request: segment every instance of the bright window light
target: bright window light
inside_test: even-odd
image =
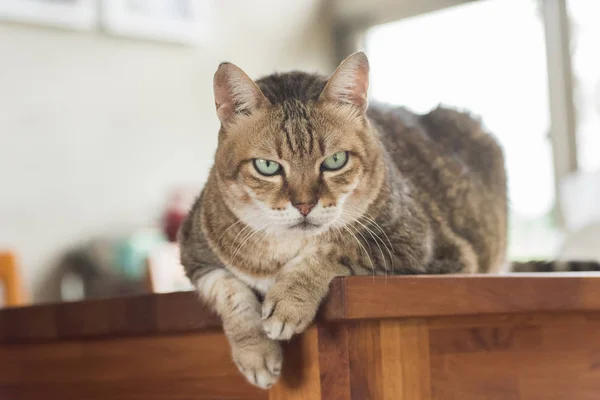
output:
[[[486,128],[498,138],[505,150],[507,166],[512,225],[511,236],[511,257],[552,256],[558,244],[551,212],[555,203],[554,181],[551,143],[549,137],[548,83],[546,61],[544,31],[537,0],[483,0],[475,2],[372,28],[367,34],[366,45],[371,64],[371,97],[376,100],[405,106],[414,111],[424,113],[440,104],[466,109],[481,117]]]

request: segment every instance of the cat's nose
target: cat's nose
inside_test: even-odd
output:
[[[299,211],[303,216],[307,216],[315,206],[317,204],[315,203],[298,203],[294,204],[294,207],[298,209]]]

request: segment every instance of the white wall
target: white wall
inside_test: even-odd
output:
[[[469,2],[474,0],[421,0],[417,1],[381,0],[332,0],[334,20],[339,23],[365,23],[369,25],[376,24],[382,24],[429,12],[435,11]]]
[[[235,62],[253,76],[294,68],[330,72],[333,67],[328,15],[322,12],[319,0],[306,0],[291,2],[225,0],[217,2],[213,36],[210,46],[196,49],[112,38],[96,34],[86,34],[15,25],[0,25],[0,246],[15,249],[21,257],[27,287],[36,301],[44,300],[42,286],[55,257],[68,246],[92,236],[117,233],[152,224],[164,201],[167,189],[178,183],[202,183],[212,160],[218,127],[212,95],[212,76],[219,62],[225,60]]]

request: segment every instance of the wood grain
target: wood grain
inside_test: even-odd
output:
[[[310,327],[303,335],[295,337],[288,343],[284,344],[284,364],[280,380],[273,386],[269,392],[269,400],[303,400],[318,399],[322,398],[319,377],[319,357],[318,336],[316,327]]]
[[[0,343],[25,342],[44,340],[53,340],[58,339],[57,322],[56,313],[58,308],[53,305],[40,305],[21,308],[14,308],[0,309]]]
[[[332,284],[330,295],[323,305],[317,320],[323,323],[366,319],[513,314],[553,312],[594,312],[600,316],[600,277],[566,276],[517,277],[513,276],[413,276],[407,277],[359,277],[337,278]],[[8,309],[0,309],[0,343],[10,343],[57,339],[96,338],[116,336],[153,335],[200,331],[221,326],[219,319],[199,301],[194,292],[157,294]]]
[[[349,327],[348,336],[348,349],[350,370],[351,396],[351,400],[370,400],[383,399],[383,395],[381,362],[381,346],[379,321],[362,321],[356,323]]]
[[[218,321],[190,292],[7,309],[0,311],[0,400],[75,399],[175,400],[190,399],[387,400],[583,400],[600,399],[600,279],[593,277],[423,277],[361,278],[336,279],[315,326],[286,344],[283,377],[268,393],[250,386],[231,362],[229,346]]]
[[[472,316],[471,327],[464,327],[464,321],[455,328],[429,329],[431,346],[430,351],[432,394],[434,399],[448,399],[473,400],[477,399],[564,400],[588,400],[600,398],[600,371],[594,367],[597,351],[600,347],[600,322],[581,315],[564,314],[532,316],[526,321],[516,321],[512,326],[500,318],[496,324],[489,319],[481,321]]]
[[[495,314],[562,311],[600,311],[600,276],[495,276],[483,275],[481,276],[426,276],[404,277],[358,277],[344,278],[344,307],[342,311],[333,310],[323,313],[331,319],[348,320],[430,316]]]
[[[345,400],[351,398],[350,373],[350,366],[348,334],[348,324],[321,324],[318,329],[318,343],[320,374],[320,381],[322,398],[333,400]]]
[[[202,335],[159,336],[102,340],[72,341],[32,344],[0,345],[0,399],[62,399],[66,398],[81,399],[196,399],[267,399],[267,393],[248,385],[231,361],[227,341],[220,332],[205,331]]]
[[[0,309],[0,343],[24,343],[37,341],[87,339],[144,335],[152,335],[197,332],[206,329],[220,328],[221,324],[219,318],[200,302],[194,293],[182,292],[180,293],[157,294],[62,303],[38,305],[18,308]]]
[[[319,327],[319,340],[322,398],[335,400],[342,399],[375,399],[379,400],[420,399],[429,400],[431,396],[431,388],[429,374],[429,347],[427,326],[425,320],[383,320],[336,324]]]
[[[382,381],[384,394],[383,399],[414,399],[431,400],[431,392],[429,354],[430,348],[428,327],[425,320],[412,320],[383,320],[380,324],[382,356],[381,360],[383,377]]]
[[[132,297],[125,302],[119,298],[114,298],[96,301],[65,303],[56,308],[55,321],[58,336],[65,339],[101,336],[122,336],[142,334],[156,330],[156,299],[151,297]]]

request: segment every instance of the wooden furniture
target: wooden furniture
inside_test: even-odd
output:
[[[383,278],[355,277],[335,280],[316,324],[287,344],[283,377],[269,392],[247,385],[230,360],[229,347],[219,327],[219,321],[199,303],[193,293],[177,293],[28,307],[0,310],[0,399],[21,400],[85,399],[146,400],[248,399],[404,400],[439,399],[600,400],[600,277],[583,276],[495,277],[424,276]]]
[[[0,286],[2,286],[4,295],[3,300],[0,306],[14,306],[23,305],[25,302],[25,298],[15,255],[10,252],[0,251]]]

